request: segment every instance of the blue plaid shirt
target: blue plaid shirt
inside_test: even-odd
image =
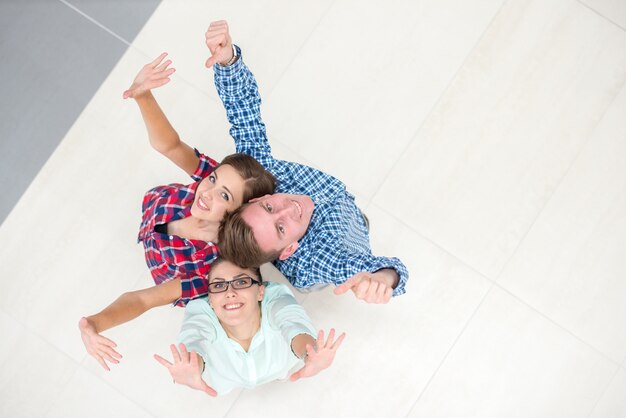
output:
[[[354,196],[347,192],[345,185],[337,179],[314,168],[297,163],[273,159],[260,111],[261,102],[256,81],[253,75],[241,59],[241,50],[236,46],[240,58],[232,66],[224,67],[215,64],[215,85],[226,110],[228,119],[231,125],[230,134],[234,138],[237,152],[248,154],[256,159],[278,179],[276,193],[301,194],[310,196],[315,204],[311,222],[296,251],[286,260],[273,262],[295,287],[305,289],[318,285],[331,284],[339,285],[355,274],[366,271],[373,272],[385,268],[394,268],[401,278],[393,293],[394,297],[403,294],[408,276],[408,271],[402,262],[396,258],[374,256],[371,251],[368,232],[361,214],[354,201]]]

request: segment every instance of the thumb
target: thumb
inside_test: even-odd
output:
[[[203,381],[202,388],[203,392],[210,396],[215,397],[217,396],[217,392],[212,388],[206,384],[207,383]]]
[[[205,66],[208,68],[212,68],[213,66],[216,63],[216,59],[213,55],[206,60]]]
[[[132,97],[132,92],[131,90],[127,90],[123,92],[123,99],[128,99],[126,98]]]

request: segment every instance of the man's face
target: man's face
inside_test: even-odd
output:
[[[250,226],[261,249],[266,252],[275,251],[281,251],[294,244],[296,246],[285,256],[281,255],[281,259],[287,258],[297,247],[297,241],[303,237],[309,225],[313,212],[314,204],[311,198],[306,195],[280,194],[273,194],[250,200],[250,204],[242,211],[242,218]]]

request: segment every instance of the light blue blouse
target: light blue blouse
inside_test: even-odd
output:
[[[195,299],[187,304],[178,342],[184,343],[188,351],[200,354],[205,362],[205,370],[202,376],[205,381],[221,395],[225,394],[238,387],[251,388],[278,379],[284,379],[304,364],[291,351],[291,341],[296,335],[306,333],[316,338],[316,330],[304,309],[300,306],[287,286],[279,283],[267,282],[261,308],[262,315],[260,329],[255,335],[247,352],[236,342],[228,337],[206,298]]]

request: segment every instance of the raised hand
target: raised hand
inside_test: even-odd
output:
[[[207,68],[211,68],[215,63],[226,64],[233,56],[232,45],[232,41],[230,36],[227,22],[223,20],[219,21],[211,22],[210,26],[205,34],[205,42],[211,53],[211,57],[208,58],[205,64]]]
[[[342,343],[346,334],[342,333],[336,341],[334,341],[335,331],[332,327],[327,338],[324,342],[324,330],[319,330],[315,348],[309,344],[306,345],[307,354],[305,358],[305,366],[293,374],[290,378],[291,381],[295,381],[299,379],[312,376],[329,367],[332,363],[336,352]]]
[[[174,365],[159,355],[155,354],[154,357],[160,364],[167,368],[175,382],[181,384],[188,386],[194,389],[199,390],[213,397],[217,396],[217,392],[212,388],[206,384],[201,375],[202,371],[200,356],[194,352],[189,353],[184,344],[179,343],[180,353],[174,344],[170,344],[170,348],[174,359]]]
[[[160,87],[170,81],[170,76],[175,72],[175,68],[168,68],[172,61],[170,60],[163,61],[167,54],[168,53],[163,53],[153,61],[144,66],[137,75],[128,90],[124,91],[123,96],[124,99],[131,98],[136,98],[149,91],[154,88]]]
[[[384,304],[388,303],[392,297],[393,289],[390,284],[391,280],[381,280],[375,277],[376,273],[362,272],[356,274],[334,289],[334,294],[339,295],[343,294],[350,290],[354,293],[357,298],[366,301],[367,303]]]
[[[111,340],[98,334],[93,325],[87,318],[84,317],[79,320],[79,327],[81,334],[81,338],[88,353],[89,354],[96,359],[105,370],[110,371],[110,369],[106,362],[108,361],[117,365],[122,357],[115,349],[116,344]]]

